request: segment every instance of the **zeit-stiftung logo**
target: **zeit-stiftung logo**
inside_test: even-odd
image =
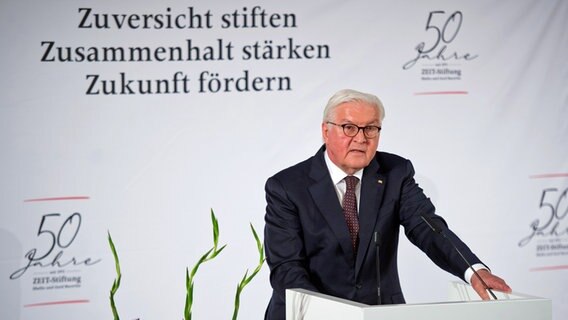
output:
[[[37,229],[36,237],[35,241],[36,247],[30,249],[25,255],[26,261],[22,267],[14,271],[10,276],[10,280],[15,280],[23,276],[30,271],[33,270],[32,286],[34,290],[75,288],[81,286],[81,278],[76,269],[81,266],[87,267],[99,263],[102,259],[86,258],[78,258],[74,256],[69,256],[67,252],[74,243],[80,232],[83,220],[82,216],[78,211],[71,214],[53,213],[43,214],[40,219]],[[73,275],[66,275],[66,272],[71,267]]]
[[[459,52],[452,49],[452,43],[459,35],[464,20],[463,13],[459,11],[448,13],[439,10],[429,12],[426,20],[425,29],[427,41],[422,41],[417,44],[415,48],[414,57],[402,65],[402,70],[408,70],[417,65],[422,67],[420,74],[422,80],[460,80],[462,75],[462,71],[459,67],[459,62],[470,61],[476,59],[479,55],[468,52]]]
[[[563,256],[568,254],[568,219],[565,218],[568,216],[568,187],[563,188],[553,187],[547,187],[542,189],[538,206],[540,210],[537,217],[529,224],[529,234],[521,239],[518,243],[518,247],[525,247],[535,239],[536,251],[536,256],[542,257],[551,256]]]

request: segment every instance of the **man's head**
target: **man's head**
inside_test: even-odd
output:
[[[381,102],[376,96],[352,90],[347,89],[339,91],[331,97],[324,110],[322,126],[322,134],[330,160],[348,174],[352,174],[368,165],[374,156],[377,149],[380,135],[380,128],[385,115],[384,108]]]

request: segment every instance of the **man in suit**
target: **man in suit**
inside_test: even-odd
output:
[[[474,266],[488,287],[505,292],[512,291],[504,281],[493,274],[447,226],[444,220],[435,214],[435,208],[414,180],[414,170],[410,161],[396,155],[377,151],[382,122],[385,114],[383,105],[376,96],[352,90],[341,90],[331,97],[325,109],[321,127],[324,144],[314,156],[269,178],[266,184],[265,248],[273,293],[265,315],[266,320],[285,319],[285,288],[301,288],[367,304],[378,304],[374,233],[380,237],[380,288],[381,304],[397,304],[405,302],[400,286],[397,265],[397,250],[400,225],[404,227],[405,233],[409,240],[423,251],[441,268],[470,283],[483,299],[490,299],[485,288],[447,240],[432,230],[421,216],[428,217],[444,228],[444,232]]]

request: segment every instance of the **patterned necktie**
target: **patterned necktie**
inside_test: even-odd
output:
[[[359,181],[358,177],[352,176],[348,176],[344,178],[347,188],[343,200],[343,210],[346,222],[349,230],[354,251],[355,253],[357,250],[358,240],[359,226],[356,196],[355,192],[356,186]]]

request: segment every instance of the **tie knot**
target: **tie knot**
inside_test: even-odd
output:
[[[356,186],[359,181],[359,179],[355,176],[346,176],[344,179],[346,183],[347,189],[348,190],[354,190]]]

